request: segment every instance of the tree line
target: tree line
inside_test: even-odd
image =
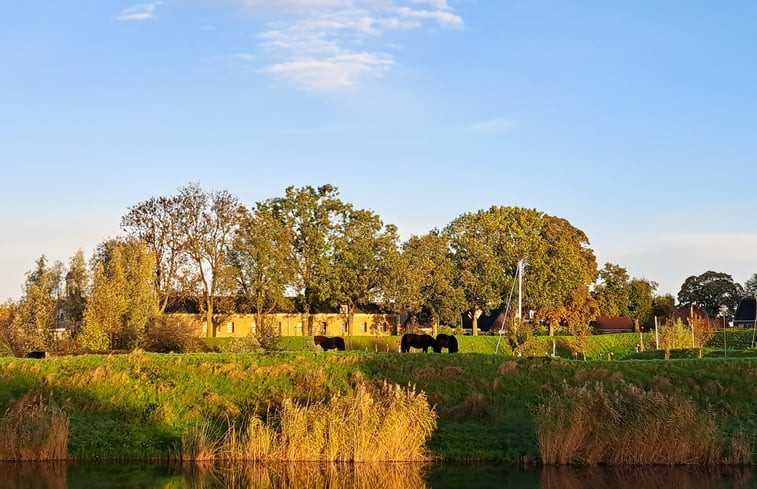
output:
[[[532,209],[500,206],[462,214],[444,227],[400,242],[396,226],[384,222],[377,213],[343,201],[334,185],[289,187],[283,195],[246,206],[228,191],[207,191],[192,182],[173,195],[149,198],[130,207],[120,221],[123,235],[102,241],[88,261],[80,250],[65,265],[40,258],[27,276],[21,299],[0,305],[0,342],[14,353],[55,347],[54,329],[64,327],[80,347],[91,350],[140,347],[148,332],[165,321],[167,307],[178,298],[189,298],[197,302],[206,322],[208,336],[212,336],[228,312],[256,314],[256,325],[264,329],[272,312],[291,311],[303,313],[307,335],[313,335],[313,311],[344,306],[348,335],[353,332],[353,314],[362,305],[379,303],[386,311],[418,316],[431,324],[456,326],[464,313],[472,319],[474,335],[478,333],[478,315],[501,310],[508,300],[519,261],[523,261],[526,278],[523,283],[524,307],[533,312],[533,325],[543,325],[551,335],[557,327],[581,335],[589,322],[599,316],[627,316],[644,325],[654,316],[670,316],[676,302],[672,296],[656,296],[656,282],[630,277],[624,267],[608,263],[600,270],[586,234],[565,219]],[[723,303],[733,311],[740,296],[757,290],[757,273],[742,287],[726,274],[709,271],[687,279],[678,295],[679,306],[696,306],[715,316]]]

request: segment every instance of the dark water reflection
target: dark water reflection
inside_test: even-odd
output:
[[[580,468],[554,467],[525,469],[507,466],[479,465],[423,467],[407,464],[355,465],[285,464],[187,468],[150,464],[78,464],[50,463],[46,464],[0,463],[0,489],[277,489],[406,489],[482,489],[486,488],[565,489],[757,489],[757,473],[751,468],[649,467],[609,468]]]

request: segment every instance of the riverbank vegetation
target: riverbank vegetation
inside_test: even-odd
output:
[[[413,387],[404,388],[384,382],[376,385],[359,382],[349,394],[333,394],[327,401],[319,401],[303,404],[288,396],[282,399],[275,413],[266,412],[266,419],[256,415],[229,423],[224,434],[217,435],[205,420],[182,435],[180,457],[182,462],[204,462],[213,461],[236,462],[373,462],[424,461],[430,459],[425,445],[436,427],[436,414],[428,403],[424,392],[416,393]]]
[[[244,433],[252,419],[259,419],[258,428],[265,428],[270,438],[281,436],[280,414],[289,406],[292,417],[303,415],[302,406],[316,406],[323,417],[350,420],[344,428],[369,431],[346,405],[358,398],[363,385],[368,392],[384,384],[415,387],[414,403],[425,397],[439,419],[426,446],[430,453],[445,461],[496,461],[535,463],[541,460],[539,427],[560,430],[560,421],[538,424],[538,419],[549,419],[544,406],[564,406],[559,415],[570,416],[568,408],[575,399],[591,399],[594,394],[604,392],[610,412],[623,412],[622,420],[634,420],[640,434],[649,426],[667,426],[669,414],[682,406],[692,410],[691,420],[711,435],[712,461],[754,460],[757,436],[757,362],[753,359],[683,359],[636,361],[578,361],[549,358],[518,358],[480,354],[439,355],[351,352],[337,353],[283,352],[264,354],[134,354],[105,356],[88,355],[41,360],[0,358],[0,409],[5,410],[13,400],[22,398],[29,391],[42,389],[52,393],[51,404],[60,408],[70,420],[68,445],[70,459],[166,459],[182,452],[182,440],[196,427],[207,422],[211,433]],[[613,426],[605,427],[606,414],[594,409],[588,420],[615,436]],[[691,462],[691,454],[675,459],[651,457],[646,460],[661,463]],[[701,432],[681,426],[682,436],[701,438]],[[642,450],[653,450],[653,439],[644,439]],[[571,460],[591,461],[595,459],[578,455]],[[327,407],[336,398],[335,412],[328,412]],[[210,442],[224,437],[211,435]]]

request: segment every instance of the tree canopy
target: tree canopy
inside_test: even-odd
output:
[[[678,294],[678,301],[680,306],[692,306],[702,309],[712,318],[718,317],[720,305],[728,307],[728,315],[733,314],[744,292],[740,284],[734,282],[732,276],[721,272],[707,271],[697,276],[691,275],[684,281]]]

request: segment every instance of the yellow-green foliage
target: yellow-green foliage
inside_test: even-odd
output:
[[[0,422],[0,460],[21,461],[66,460],[68,453],[68,440],[69,422],[67,416],[59,409],[49,405],[48,399],[38,392],[31,391],[18,400],[11,403]]]
[[[424,393],[416,393],[414,388],[403,388],[385,382],[379,386],[371,388],[361,383],[351,394],[332,397],[329,402],[318,402],[302,405],[288,397],[284,398],[275,417],[276,423],[264,423],[259,417],[251,417],[242,428],[232,424],[221,440],[211,438],[205,424],[183,436],[182,457],[184,461],[202,461],[214,458],[210,454],[214,451],[216,459],[234,461],[339,461],[360,462],[424,460],[428,458],[425,445],[436,427],[436,415],[429,405]]]
[[[721,462],[714,419],[698,412],[691,401],[683,396],[651,390],[647,391],[621,381],[615,390],[608,392],[599,381],[575,387],[564,384],[562,392],[549,396],[536,412],[536,430],[542,461],[546,464],[565,464],[569,463],[608,464],[708,464]]]

